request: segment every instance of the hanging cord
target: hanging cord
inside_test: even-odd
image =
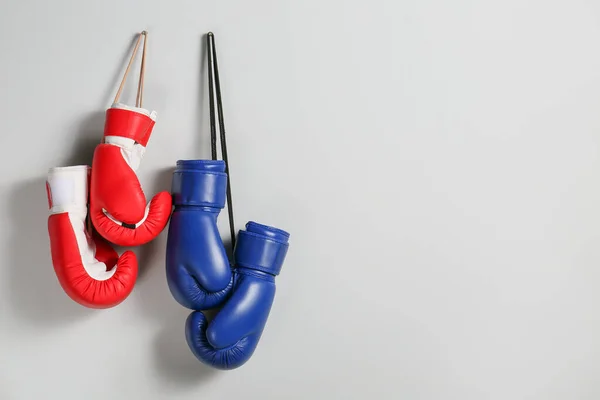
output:
[[[211,34],[210,32],[207,38],[208,68],[209,96],[210,127],[211,137],[211,152],[212,160],[217,160],[217,147],[215,114],[214,99],[214,90],[213,67],[213,60],[211,48],[211,42],[210,40]]]
[[[229,167],[224,120],[222,107],[222,103],[220,83],[214,36],[213,32],[209,32],[207,36],[207,40],[208,62],[209,66],[208,71],[209,89],[210,111],[211,145],[212,160],[217,160],[215,116],[214,110],[215,96],[214,91],[216,91],[216,99],[218,118],[222,156],[225,163],[225,171],[227,174],[227,200],[229,223],[232,244],[232,248],[235,249],[235,230],[233,210],[231,194],[231,179]]]
[[[142,107],[142,101],[144,85],[145,72],[146,62],[146,53],[148,39],[148,35],[146,31],[143,31],[142,33],[144,37],[144,44],[142,52],[142,57],[140,70],[140,74],[138,86],[138,91],[136,99],[136,107]]]
[[[137,93],[135,107],[142,107],[143,86],[144,80],[146,59],[147,35],[148,35],[146,31],[142,31],[139,35],[138,39],[135,46],[129,62],[114,100],[113,103],[114,104],[118,103],[126,82],[126,80],[136,55],[143,36],[144,41],[141,65],[140,70],[140,76],[138,84],[138,89]]]

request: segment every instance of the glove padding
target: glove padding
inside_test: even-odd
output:
[[[99,233],[111,242],[123,246],[137,246],[147,243],[160,234],[167,224],[171,211],[171,195],[165,191],[156,194],[148,205],[137,176],[136,171],[140,164],[155,123],[156,114],[140,108],[128,107],[120,104],[116,104],[107,111],[103,142],[96,147],[93,160],[90,205],[90,211],[92,222]]]
[[[52,263],[60,285],[70,298],[82,305],[91,308],[107,308],[115,306],[127,298],[132,291],[137,278],[138,266],[135,254],[128,250],[120,258],[116,251],[87,224],[87,205],[90,170],[89,166],[73,166],[50,169],[46,184],[49,206],[51,214],[48,219],[48,228]]]
[[[235,369],[247,362],[256,349],[269,315],[276,289],[275,278],[280,272],[288,249],[289,234],[284,231],[252,222],[246,224],[246,231],[240,231],[235,251],[236,267],[234,271],[234,282],[231,296],[218,312],[212,321],[208,322],[202,312],[195,311],[186,319],[186,340],[194,355],[202,362],[219,369]]]
[[[217,217],[224,207],[226,198],[227,179],[224,162],[219,160],[180,160],[173,175],[172,192],[174,208],[169,227],[166,255],[166,275],[169,288],[173,296],[182,306],[195,310],[206,310],[222,304],[232,287],[233,279],[230,265],[217,225]]]

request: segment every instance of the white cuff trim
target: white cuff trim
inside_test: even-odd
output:
[[[53,214],[70,211],[87,210],[88,190],[88,181],[91,168],[85,165],[78,165],[80,166],[58,167],[49,169],[47,178],[48,192],[49,199],[52,206],[50,212]]]
[[[150,111],[146,109],[138,107],[131,106],[121,103],[113,103],[111,107],[111,108],[118,109],[128,110],[131,111],[148,116],[150,118],[154,121],[156,121],[157,114],[156,111]]]

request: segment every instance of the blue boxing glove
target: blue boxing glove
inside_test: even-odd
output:
[[[249,360],[256,348],[268,318],[276,290],[275,277],[280,273],[288,248],[289,234],[284,231],[249,221],[244,232],[240,230],[235,248],[235,259],[234,282],[231,296],[209,323],[202,312],[193,312],[186,320],[186,339],[194,355],[202,362],[219,369],[233,369],[239,367]]]
[[[233,284],[233,278],[230,265],[217,225],[217,217],[224,207],[226,198],[227,178],[224,161],[218,160],[179,160],[173,174],[172,193],[174,209],[169,226],[166,255],[166,271],[168,286],[173,296],[182,306],[195,310],[206,310],[220,305],[226,298]]]

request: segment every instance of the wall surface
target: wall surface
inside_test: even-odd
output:
[[[581,0],[444,1],[440,0],[376,1],[144,1],[2,1],[0,15],[0,223],[0,400],[62,399],[226,399],[597,400],[600,396],[600,151],[600,3]],[[165,279],[166,230],[153,243],[136,249],[142,268],[134,293],[115,309],[96,311],[80,308],[62,292],[52,268],[46,222],[48,214],[44,180],[49,167],[91,162],[92,152],[101,135],[105,110],[111,103],[138,31],[150,32],[144,105],[158,112],[158,121],[138,175],[148,195],[170,189],[171,173],[178,158],[210,158],[204,34],[215,31],[219,54],[237,229],[252,219],[290,231],[291,245],[266,330],[252,360],[237,370],[222,373],[201,365],[188,350],[183,329],[188,312],[171,298]],[[136,72],[125,88],[124,101],[134,101]],[[226,217],[220,220],[222,233],[227,234]]]

